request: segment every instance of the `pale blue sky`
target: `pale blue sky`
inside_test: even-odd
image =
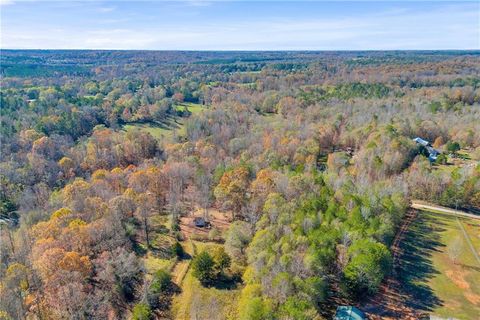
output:
[[[205,1],[201,0],[179,1],[35,1],[1,0],[1,48],[78,49],[140,49],[179,50],[346,50],[391,49],[480,49],[480,1],[455,2],[445,1],[372,1],[368,2],[326,1],[291,2],[285,1]]]

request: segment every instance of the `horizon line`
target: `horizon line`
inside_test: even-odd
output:
[[[383,51],[387,52],[404,51],[408,52],[425,51],[475,51],[480,52],[480,48],[470,49],[460,49],[456,48],[446,49],[115,49],[93,48],[0,48],[0,51],[4,50],[7,51],[134,51],[143,52],[147,51],[152,52],[368,52]]]

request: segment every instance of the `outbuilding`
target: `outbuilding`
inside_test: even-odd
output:
[[[207,224],[205,219],[202,217],[195,217],[194,219],[194,223],[196,227],[200,227],[201,228],[206,227]]]

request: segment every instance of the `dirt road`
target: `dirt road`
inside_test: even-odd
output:
[[[384,280],[377,295],[368,300],[365,305],[361,306],[363,310],[367,312],[370,318],[374,320],[379,319],[417,319],[422,318],[425,314],[408,306],[406,302],[408,298],[408,294],[404,292],[402,284],[397,278],[398,273],[402,266],[402,256],[404,253],[401,248],[401,244],[410,225],[416,219],[416,214],[415,210],[409,210],[402,221],[402,224],[395,237],[391,248],[393,256],[393,274]],[[412,209],[423,210],[446,213],[455,215],[460,229],[463,233],[467,242],[476,258],[480,262],[478,254],[474,249],[472,244],[459,219],[459,218],[464,217],[476,219],[480,219],[480,215],[477,215],[441,206],[423,201],[413,200],[411,206]]]
[[[464,238],[468,245],[472,253],[476,259],[480,267],[480,256],[473,245],[471,241],[470,237],[465,230],[463,225],[457,217],[464,217],[476,219],[480,219],[480,215],[477,215],[458,210],[453,209],[433,204],[428,203],[424,201],[412,200],[412,204],[411,207],[415,209],[424,210],[432,210],[434,211],[448,213],[456,215],[456,221],[458,225],[464,236]]]
[[[412,202],[411,207],[415,209],[424,210],[431,210],[441,212],[448,213],[475,219],[480,219],[480,215],[473,214],[462,211],[449,208],[433,204],[418,200],[412,200]]]

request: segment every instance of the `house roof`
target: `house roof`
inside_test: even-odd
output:
[[[367,319],[365,315],[362,311],[357,308],[353,306],[338,306],[336,312],[334,319],[337,320],[362,320]]]
[[[198,226],[204,226],[206,224],[206,220],[202,217],[195,217],[194,220],[195,225]]]
[[[416,142],[424,146],[428,146],[430,143],[426,140],[423,139],[419,137],[414,138],[416,139],[412,139]]]

